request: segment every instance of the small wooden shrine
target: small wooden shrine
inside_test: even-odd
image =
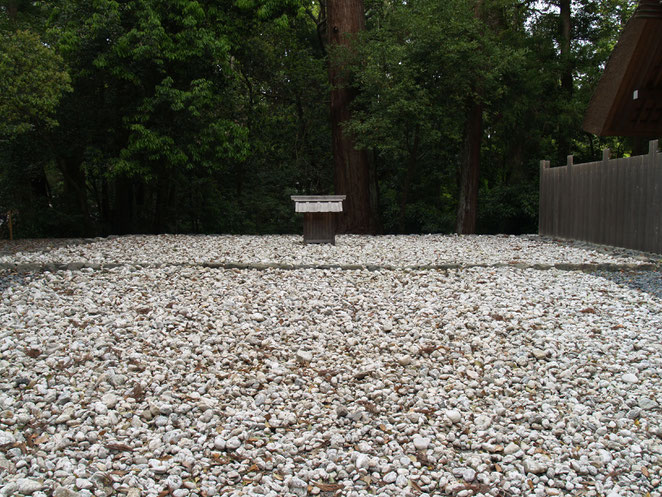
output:
[[[344,195],[327,195],[323,196],[290,196],[295,203],[295,212],[304,214],[304,227],[303,231],[304,239],[304,243],[330,243],[335,245],[336,221],[337,213],[343,212],[343,202],[347,196]]]

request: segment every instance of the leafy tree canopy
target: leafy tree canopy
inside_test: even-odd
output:
[[[62,59],[34,33],[28,30],[18,30],[0,34],[0,116],[0,135],[10,139],[39,127],[51,127],[57,125],[54,115],[62,95],[66,92],[71,91],[70,78],[64,67]]]

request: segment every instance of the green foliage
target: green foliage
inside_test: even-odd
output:
[[[53,118],[56,108],[63,93],[71,90],[69,74],[64,70],[62,59],[49,47],[42,42],[37,34],[26,30],[19,30],[0,34],[0,116],[0,136],[10,139],[39,127],[51,127],[57,125],[57,121]]]
[[[559,160],[565,142],[579,161],[596,159],[607,145],[619,156],[631,153],[631,145],[623,139],[591,137],[580,130],[581,117],[617,36],[636,3],[632,0],[573,0],[571,53],[561,61],[559,13],[553,2],[518,2],[511,0],[482,0],[480,10],[464,0],[366,1],[367,28],[352,51],[334,50],[328,55],[321,41],[324,30],[324,4],[287,0],[57,0],[50,2],[0,2],[0,210],[15,209],[18,236],[124,233],[129,232],[277,233],[301,230],[301,219],[294,215],[289,195],[333,193],[333,178],[329,110],[328,57],[341,57],[357,93],[352,119],[344,128],[373,159],[379,187],[380,214],[385,232],[452,232],[458,193],[458,174],[468,102],[477,99],[484,109],[478,226],[483,233],[536,231],[538,160]],[[574,82],[571,95],[561,91],[561,74],[570,63]]]
[[[490,11],[481,19],[477,18],[472,8],[464,1],[417,0],[404,4],[391,4],[372,19],[373,29],[366,32],[358,51],[353,69],[355,84],[361,91],[352,121],[345,128],[354,135],[359,146],[373,150],[379,161],[380,190],[385,216],[385,230],[402,232],[451,231],[457,193],[455,179],[461,147],[468,97],[480,101],[486,109],[494,109],[511,96],[510,85],[524,76],[518,72],[525,63],[526,49],[509,40],[504,40],[508,34],[505,29],[496,30],[489,26],[496,7],[490,2],[485,8]]]

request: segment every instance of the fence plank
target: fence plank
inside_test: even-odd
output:
[[[647,156],[640,156],[641,159],[638,165],[638,170],[635,177],[637,182],[636,189],[637,194],[636,209],[636,214],[633,220],[636,226],[636,237],[634,247],[640,249],[643,247],[645,238],[646,218],[646,209],[648,189],[646,183],[647,177],[646,172],[647,160]]]
[[[590,241],[597,242],[599,235],[599,217],[596,212],[599,211],[599,195],[595,193],[599,192],[600,186],[600,176],[597,172],[597,163],[593,162],[587,167],[590,178],[589,218],[589,223],[588,238]]]
[[[564,184],[563,186],[561,172],[565,173],[564,169],[560,168],[555,168],[555,178],[554,197],[555,203],[554,208],[554,212],[560,214],[554,216],[553,220],[554,222],[554,226],[553,230],[556,236],[562,236],[560,223],[562,219],[563,211],[563,204],[562,197]]]
[[[558,168],[550,169],[550,190],[551,194],[550,205],[551,211],[553,214],[550,220],[550,234],[554,236],[558,236],[558,220],[559,214],[557,198],[558,194],[558,187],[559,187],[557,179]]]
[[[576,217],[574,221],[577,233],[577,239],[585,239],[585,210],[588,191],[586,189],[585,178],[586,180],[585,172],[583,168],[577,170],[576,179],[576,188],[578,192],[575,203],[576,211]]]
[[[618,231],[616,241],[616,245],[621,247],[625,246],[626,240],[626,221],[627,217],[626,213],[628,196],[626,194],[627,190],[626,177],[627,169],[626,165],[627,159],[619,159],[617,162],[617,183],[619,186],[617,201],[617,214],[616,221]]]
[[[550,167],[550,163],[548,160],[546,163],[546,210],[545,227],[547,235],[553,235],[553,229],[552,222],[554,214],[553,209],[553,194],[554,190],[553,177],[553,173]]]
[[[548,210],[549,216],[547,224],[548,228],[548,235],[552,236],[555,235],[554,224],[553,226],[555,214],[554,208],[555,204],[554,199],[556,185],[555,182],[555,171],[550,168],[548,172],[548,180],[547,184],[548,194]]]
[[[639,228],[637,222],[637,218],[639,214],[640,183],[640,156],[637,156],[628,162],[629,170],[628,178],[629,178],[630,212],[628,223],[630,231],[628,246],[630,248],[634,248],[636,247]]]
[[[588,223],[588,200],[590,192],[589,190],[588,173],[586,168],[581,168],[578,172],[580,194],[578,196],[580,200],[580,205],[578,211],[578,215],[580,218],[579,234],[578,239],[585,240],[587,239]]]
[[[626,182],[626,208],[625,213],[626,215],[625,248],[634,248],[636,245],[637,227],[634,221],[636,217],[638,208],[637,189],[637,173],[639,156],[630,158],[630,160],[625,162],[626,170],[625,178]]]
[[[608,160],[606,164],[606,170],[607,186],[603,194],[607,205],[604,220],[605,238],[604,243],[608,245],[616,245],[616,236],[617,232],[615,220],[618,208],[616,199],[618,194],[617,169],[618,160]]]
[[[598,243],[605,245],[609,243],[609,225],[607,221],[609,218],[609,202],[607,202],[611,188],[611,170],[609,161],[609,157],[611,154],[610,150],[607,148],[602,151],[602,162],[600,166],[600,199],[599,228],[600,236]]]
[[[575,158],[569,154],[566,163],[566,181],[568,182],[566,187],[565,212],[565,218],[564,222],[565,230],[565,238],[573,238],[575,234],[575,225],[574,221],[577,214],[577,205],[574,201],[578,198],[575,194],[577,182],[577,169],[575,166]]]
[[[584,239],[588,241],[593,241],[593,234],[595,227],[593,222],[594,218],[595,198],[594,190],[596,186],[597,180],[594,174],[594,170],[593,163],[588,163],[584,169],[586,177],[586,186],[587,190],[586,207],[585,205],[586,213],[585,221],[586,225]]]
[[[655,197],[656,201],[654,205],[651,206],[655,220],[656,225],[657,243],[654,252],[662,254],[662,153],[656,153],[655,170]]]
[[[543,235],[547,235],[550,233],[549,224],[549,220],[551,217],[549,202],[551,192],[550,181],[550,173],[546,160],[540,160],[540,181],[539,196],[540,194],[539,203],[539,234]]]
[[[589,166],[582,168],[582,188],[584,192],[582,210],[582,234],[581,239],[586,240],[589,238],[590,228],[590,214],[591,186],[592,188]]]
[[[656,188],[655,175],[656,158],[658,149],[658,141],[654,140],[649,143],[649,153],[645,161],[645,184],[644,186],[647,191],[646,195],[644,235],[642,242],[642,249],[649,252],[654,252],[657,247],[656,217],[660,218],[659,192]]]

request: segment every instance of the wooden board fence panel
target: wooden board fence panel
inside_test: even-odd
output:
[[[539,234],[574,239],[641,250],[649,252],[662,253],[662,155],[659,151],[658,141],[651,141],[648,155],[619,159],[610,159],[608,151],[604,151],[602,161],[583,164],[574,164],[572,156],[568,157],[567,165],[551,168],[548,161],[540,161]]]

